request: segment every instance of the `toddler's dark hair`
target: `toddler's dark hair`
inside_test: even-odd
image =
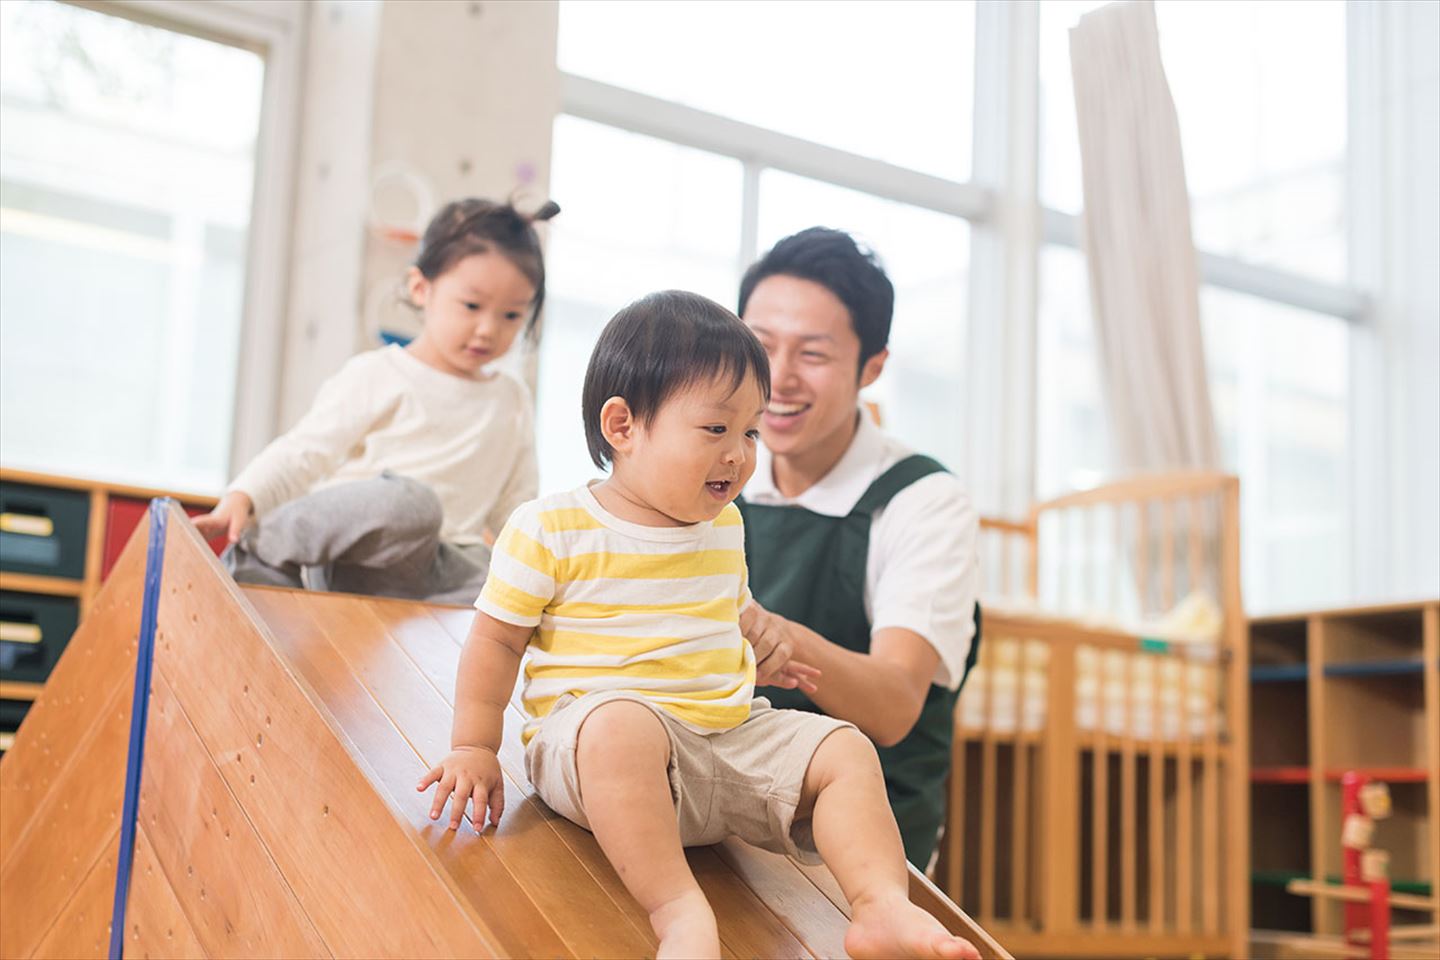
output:
[[[527,334],[533,336],[545,295],[545,271],[542,251],[534,223],[551,219],[561,211],[557,203],[548,201],[532,214],[521,213],[510,203],[502,204],[481,198],[466,198],[447,203],[431,220],[422,237],[414,265],[428,280],[433,280],[470,255],[494,251],[506,257],[536,289],[533,309],[526,326]]]
[[[587,446],[593,462],[602,469],[613,460],[613,450],[600,430],[601,407],[612,397],[623,397],[636,419],[648,426],[668,397],[687,387],[719,377],[729,377],[732,390],[740,387],[749,373],[755,375],[767,403],[770,396],[770,375],[767,354],[755,336],[733,313],[706,297],[672,289],[651,294],[624,307],[609,322],[598,339],[589,362],[582,393],[582,409]]]
[[[874,252],[861,247],[849,233],[831,228],[813,227],[780,240],[762,258],[751,265],[742,278],[738,307],[742,316],[752,294],[759,283],[770,276],[783,275],[811,281],[828,289],[847,308],[853,329],[860,341],[859,367],[886,347],[891,326],[894,303],[893,286]]]

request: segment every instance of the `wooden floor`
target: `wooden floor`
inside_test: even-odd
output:
[[[650,927],[589,834],[553,813],[533,795],[524,773],[518,709],[512,704],[501,760],[507,778],[505,816],[499,829],[450,831],[428,819],[430,800],[414,784],[448,749],[454,677],[470,611],[385,600],[234,586],[190,526],[171,512],[126,941],[131,956],[642,956],[656,950]],[[0,766],[0,951],[2,957],[104,955],[108,940],[144,554],[142,527]],[[691,865],[716,910],[726,957],[843,957],[846,904],[830,873],[734,842],[689,851]],[[1006,954],[913,870],[911,895],[992,958]]]

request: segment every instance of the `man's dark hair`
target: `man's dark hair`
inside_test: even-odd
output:
[[[770,373],[765,349],[737,316],[708,298],[692,293],[672,290],[650,294],[624,307],[609,322],[598,339],[589,362],[582,391],[582,409],[588,450],[594,463],[603,469],[615,453],[601,432],[601,409],[610,397],[623,397],[635,418],[648,427],[666,399],[685,388],[718,377],[729,377],[732,390],[740,387],[749,373],[755,375],[767,403],[770,395]]]
[[[831,228],[812,227],[781,240],[747,270],[741,282],[738,308],[742,317],[752,294],[761,281],[776,274],[814,281],[828,290],[847,307],[853,329],[860,341],[859,368],[887,346],[894,308],[894,288],[874,252],[860,247],[848,233]]]

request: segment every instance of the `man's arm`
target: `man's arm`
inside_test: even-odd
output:
[[[909,733],[919,716],[940,661],[936,650],[923,636],[901,627],[882,628],[873,635],[869,654],[857,653],[833,643],[803,625],[764,610],[754,602],[742,616],[742,631],[758,646],[782,651],[789,659],[814,667],[820,674],[815,691],[805,690],[814,702],[830,716],[849,721],[882,747],[896,744]]]
[[[853,723],[880,746],[892,746],[909,734],[920,715],[939,662],[939,654],[925,638],[908,629],[898,627],[884,628],[873,634],[870,654],[861,654],[836,645],[802,625],[785,621],[793,632],[797,653],[795,659],[816,667],[821,673],[817,691],[810,696],[827,714]]]
[[[821,671],[812,700],[828,714],[851,722],[881,745],[892,745],[907,736],[918,719],[932,682],[959,684],[967,648],[962,641],[971,630],[978,583],[975,545],[979,519],[956,479],[945,473],[922,479],[897,495],[873,523],[869,579],[873,587],[873,624],[869,653],[861,654],[836,645],[808,628],[773,614],[757,611],[755,633],[744,631],[755,642],[757,635],[789,647],[789,656]]]

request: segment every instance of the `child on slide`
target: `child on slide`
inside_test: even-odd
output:
[[[423,791],[437,783],[432,819],[450,802],[450,826],[457,829],[468,801],[473,800],[472,824],[498,823],[505,803],[498,750],[505,711],[523,656],[526,768],[538,794],[553,809],[592,832],[628,889],[649,915],[663,957],[719,957],[716,919],[683,855],[684,846],[715,843],[729,836],[830,867],[853,908],[844,946],[851,957],[978,957],[974,948],[909,901],[905,858],[875,749],[853,725],[816,713],[774,709],[754,692],[756,682],[814,691],[819,673],[777,649],[756,649],[740,635],[739,616],[751,601],[744,558],[744,530],[734,500],[754,470],[758,422],[769,398],[766,352],[738,317],[694,293],[666,292],[644,298],[617,313],[601,335],[588,366],[582,401],[588,445],[596,466],[613,465],[609,478],[517,508],[501,535],[459,667],[451,753],[416,786]]]
[[[520,214],[512,205],[471,198],[449,203],[430,221],[407,279],[408,295],[423,317],[422,332],[407,347],[392,345],[355,356],[322,386],[311,409],[292,430],[275,440],[239,474],[212,513],[195,520],[204,536],[228,535],[231,545],[222,559],[238,581],[462,603],[475,601],[490,562],[484,532],[501,529],[514,508],[537,494],[532,402],[524,385],[489,366],[509,350],[521,330],[532,331],[544,299],[545,271],[534,221],[550,219],[560,209],[551,201],[533,215]]]

